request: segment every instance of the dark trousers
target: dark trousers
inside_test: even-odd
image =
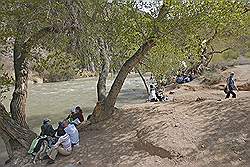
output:
[[[230,94],[232,94],[232,98],[236,98],[236,93],[233,92],[233,90],[229,90],[226,95],[226,98],[229,98],[230,96]]]

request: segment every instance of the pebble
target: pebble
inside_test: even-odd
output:
[[[76,166],[72,164],[68,164],[63,167],[76,167]]]
[[[174,94],[175,92],[174,91],[170,91],[169,94]]]

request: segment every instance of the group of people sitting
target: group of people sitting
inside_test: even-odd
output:
[[[177,75],[176,79],[176,83],[181,84],[190,82],[194,79],[193,78],[190,74],[189,76],[185,75]]]
[[[151,75],[148,81],[149,86],[150,90],[149,91],[149,95],[147,101],[151,102],[164,101],[165,101],[169,98],[166,96],[164,96],[163,91],[158,85],[153,75],[151,73]]]
[[[71,112],[64,120],[59,122],[58,125],[57,129],[54,129],[49,119],[44,119],[41,128],[41,132],[39,136],[35,139],[33,141],[28,152],[29,153],[35,156],[34,157],[33,163],[34,162],[38,159],[42,160],[49,159],[48,164],[52,164],[55,160],[58,153],[66,156],[71,154],[73,150],[73,148],[79,146],[79,140],[80,142],[79,133],[77,128],[84,120],[82,109],[78,106],[71,110]]]
[[[169,97],[165,96],[164,97],[163,90],[152,84],[150,86],[150,90],[148,99],[147,101],[153,102],[162,101],[160,102],[168,100],[168,98]]]

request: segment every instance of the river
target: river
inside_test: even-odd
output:
[[[39,133],[40,128],[43,118],[49,118],[55,126],[59,121],[66,117],[70,110],[73,106],[78,105],[83,109],[85,118],[86,118],[89,113],[91,113],[94,107],[97,100],[96,92],[96,88],[97,78],[82,78],[84,79],[79,79],[62,82],[51,83],[35,84],[29,84],[28,96],[27,103],[27,118],[29,126],[37,133]],[[126,104],[133,104],[145,102],[147,95],[142,81],[140,77],[136,75],[130,75],[126,80],[117,100],[117,106],[120,107]],[[0,145],[1,149],[0,158],[0,166],[4,164],[2,164],[7,158],[7,154],[2,140],[0,137]],[[11,99],[11,91],[4,103],[9,111],[9,103]],[[107,85],[108,89],[110,89],[113,79],[109,79]],[[4,151],[1,150],[4,149]]]

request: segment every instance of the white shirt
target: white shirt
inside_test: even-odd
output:
[[[64,129],[67,134],[69,135],[71,143],[74,144],[80,143],[79,142],[79,135],[78,131],[75,126],[76,125],[70,124]]]
[[[155,89],[153,89],[150,91],[149,100],[156,99],[157,99],[156,94],[156,93]]]
[[[59,147],[60,144],[62,144],[64,149],[68,151],[71,151],[72,149],[71,144],[70,137],[67,133],[64,135],[59,137],[58,141],[57,142],[54,146],[55,148]]]
[[[71,122],[74,123],[77,125],[78,125],[82,122],[78,119],[80,118],[77,118],[73,121]]]

